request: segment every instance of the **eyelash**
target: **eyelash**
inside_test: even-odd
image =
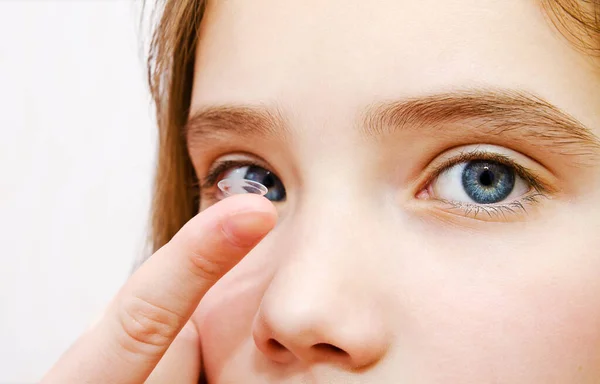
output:
[[[501,217],[505,218],[507,214],[517,214],[518,209],[524,213],[527,213],[526,206],[539,203],[539,197],[548,197],[542,193],[535,193],[510,202],[509,203],[492,205],[481,205],[458,202],[446,201],[445,202],[450,205],[450,209],[458,209],[462,210],[465,216],[470,216],[475,219],[482,213],[486,214],[491,218]]]
[[[502,203],[486,205],[471,203],[458,202],[446,200],[438,200],[449,205],[451,209],[458,209],[462,210],[464,215],[475,218],[482,213],[486,214],[490,217],[504,217],[508,214],[515,214],[519,210],[527,214],[526,206],[535,204],[539,202],[539,198],[547,198],[552,189],[538,177],[535,174],[535,172],[517,163],[509,157],[498,153],[475,150],[473,151],[461,152],[459,155],[449,159],[436,166],[431,172],[424,187],[419,190],[421,191],[427,188],[445,171],[451,167],[463,163],[478,160],[494,161],[514,169],[515,173],[524,180],[534,192],[507,203]]]
[[[534,171],[518,164],[509,157],[498,153],[475,150],[460,153],[459,155],[444,161],[432,170],[424,186],[419,191],[428,188],[435,179],[442,173],[451,167],[461,163],[477,160],[483,160],[494,161],[513,168],[518,176],[522,178],[535,192],[508,203],[504,203],[485,205],[439,200],[449,205],[451,209],[461,209],[465,215],[475,218],[482,213],[486,214],[490,217],[506,216],[506,214],[516,214],[516,210],[527,213],[526,206],[538,203],[540,198],[547,198],[552,189],[535,175]],[[215,187],[221,175],[232,168],[248,166],[265,167],[264,163],[247,159],[241,160],[228,160],[220,161],[209,170],[207,176],[203,178],[200,184],[202,189],[207,190]],[[216,193],[206,192],[208,199],[215,199]]]
[[[265,165],[259,162],[247,159],[242,160],[228,160],[220,161],[215,165],[209,169],[207,176],[201,181],[201,189],[208,189],[214,187],[219,180],[219,177],[225,172],[233,168],[238,167],[252,166],[261,167],[265,168]]]

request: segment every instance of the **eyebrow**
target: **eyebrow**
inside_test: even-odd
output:
[[[371,137],[386,137],[393,133],[406,131],[439,135],[456,135],[456,130],[482,140],[494,136],[517,140],[525,140],[535,145],[551,148],[554,153],[584,157],[595,161],[600,154],[600,140],[591,130],[572,116],[540,97],[526,92],[506,90],[468,90],[435,94],[416,98],[374,104],[365,109],[358,129],[363,135]],[[245,106],[228,105],[206,107],[194,112],[183,128],[183,133],[188,143],[237,136],[245,137],[260,136],[286,138],[289,134],[288,127],[281,111],[260,106]]]
[[[278,109],[273,109],[257,106],[239,106],[230,105],[226,106],[214,106],[203,108],[193,113],[184,126],[182,133],[188,142],[187,143],[221,138],[225,135],[231,135],[244,137],[259,136],[272,136],[281,138],[287,134],[287,126],[282,114]]]
[[[446,134],[457,124],[464,125],[463,129],[475,138],[495,136],[520,140],[524,139],[537,145],[552,148],[554,152],[564,155],[572,155],[596,158],[600,149],[600,140],[591,130],[575,118],[539,96],[526,92],[506,90],[471,90],[436,94],[423,97],[373,105],[366,109],[360,130],[367,136],[385,136],[398,131],[426,131],[435,134]]]

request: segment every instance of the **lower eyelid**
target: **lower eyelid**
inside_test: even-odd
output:
[[[434,208],[438,217],[446,217],[445,221],[452,217],[461,220],[474,220],[484,222],[516,222],[534,219],[540,211],[541,200],[546,197],[536,193],[535,195],[527,196],[525,198],[514,200],[508,203],[502,204],[486,205],[468,204],[439,200],[435,201]]]

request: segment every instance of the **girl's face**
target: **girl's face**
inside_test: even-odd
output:
[[[202,210],[222,197],[214,183],[225,177],[250,178],[269,186],[268,196],[280,210],[280,220],[274,231],[208,293],[194,316],[201,333],[205,369],[210,383],[597,383],[600,378],[600,150],[600,81],[595,62],[574,48],[550,22],[541,6],[534,0],[307,1],[233,0],[210,2],[202,24],[195,67],[190,118],[187,128],[189,151],[202,186]]]

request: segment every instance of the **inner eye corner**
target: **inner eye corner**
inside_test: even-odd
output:
[[[432,181],[428,181],[428,182],[417,188],[416,194],[415,192],[414,194],[414,198],[418,200],[429,200],[432,198],[430,190],[432,183]]]

